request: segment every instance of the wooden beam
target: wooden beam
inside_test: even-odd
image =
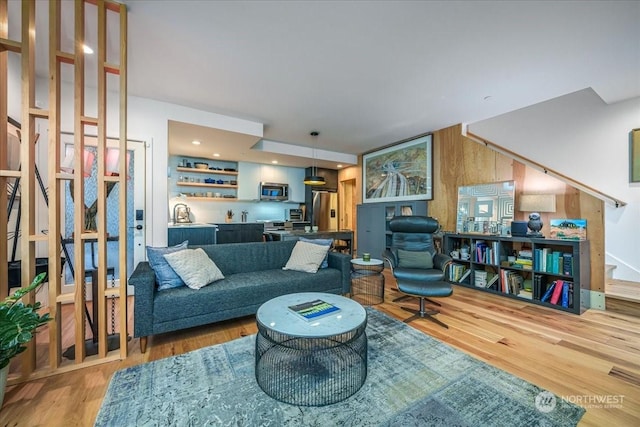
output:
[[[8,54],[6,50],[0,50],[0,187],[3,191],[0,191],[0,236],[8,236],[7,192],[3,190],[7,187],[8,179],[6,174],[8,167],[7,149],[8,139],[8,127],[6,118],[8,114]],[[4,298],[8,293],[8,251],[7,244],[0,244],[0,298]],[[7,0],[0,0],[0,41],[4,41],[8,35],[8,9]]]

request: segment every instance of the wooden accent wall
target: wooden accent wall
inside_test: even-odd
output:
[[[591,255],[591,282],[587,287],[593,291],[604,292],[604,202],[538,170],[516,161],[462,135],[460,124],[434,132],[434,200],[428,203],[428,213],[439,220],[444,230],[455,231],[458,186],[462,186],[510,180],[514,180],[516,189],[516,220],[528,220],[528,213],[518,211],[518,201],[521,194],[541,193],[545,194],[556,193],[556,213],[542,213],[544,225],[542,233],[549,235],[549,219],[554,218],[581,218],[587,220],[587,230]]]

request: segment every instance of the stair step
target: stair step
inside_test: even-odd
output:
[[[615,279],[607,279],[605,286],[605,296],[608,298],[613,298],[640,303],[640,282],[631,281]]]

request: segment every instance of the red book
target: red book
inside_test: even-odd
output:
[[[557,282],[550,300],[551,305],[552,304],[557,304],[560,298],[562,291],[563,286],[563,282],[564,281],[560,280],[555,281]]]

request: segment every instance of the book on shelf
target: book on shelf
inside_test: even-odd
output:
[[[498,282],[499,276],[498,274],[493,274],[490,278],[489,277],[485,286],[487,288],[489,288]]]
[[[556,285],[556,281],[553,281],[547,288],[544,294],[540,299],[540,301],[544,302],[549,300],[551,297],[553,292]]]
[[[471,273],[471,269],[466,269],[458,281],[459,283],[463,283],[470,275]]]
[[[573,255],[570,253],[564,253],[562,256],[562,273],[565,275],[569,276],[573,276]]]
[[[474,272],[474,285],[477,287],[486,287],[487,281],[487,271],[482,270],[478,270]]]
[[[532,292],[524,289],[522,289],[518,292],[517,296],[522,298],[529,299],[531,300],[533,297]]]
[[[567,308],[569,307],[569,295],[572,291],[572,286],[573,285],[568,282],[564,281],[563,284],[561,299],[561,306]]]
[[[319,299],[311,301],[287,307],[291,310],[291,311],[306,320],[312,320],[317,318],[340,310],[337,306],[334,305]]]
[[[562,294],[563,282],[562,280],[557,280],[556,283],[555,287],[549,301],[551,304],[555,304],[557,305],[560,300],[561,294]]]

